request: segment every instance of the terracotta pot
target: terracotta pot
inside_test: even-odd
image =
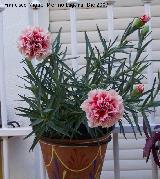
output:
[[[99,137],[98,142],[94,139],[95,140],[55,140],[47,139],[43,138],[40,142],[41,147],[46,168],[48,173],[49,179],[100,179],[101,172],[107,147],[107,143],[111,140],[111,136],[106,136],[101,138],[100,139]]]

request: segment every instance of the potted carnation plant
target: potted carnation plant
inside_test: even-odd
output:
[[[27,28],[21,35],[18,42],[19,51],[25,56],[24,65],[25,74],[22,78],[25,82],[24,88],[30,92],[29,95],[19,95],[22,101],[28,104],[26,107],[17,107],[20,116],[26,117],[30,118],[31,124],[33,131],[28,137],[35,133],[35,137],[31,149],[34,149],[35,145],[40,142],[44,160],[48,174],[49,179],[90,179],[98,179],[100,176],[107,147],[107,143],[111,140],[110,134],[114,129],[115,124],[119,123],[121,131],[125,134],[122,121],[127,120],[134,132],[136,126],[141,135],[142,133],[138,116],[139,112],[143,116],[143,120],[149,134],[152,132],[149,123],[148,114],[156,107],[160,105],[160,102],[155,99],[158,94],[160,89],[160,74],[154,81],[151,89],[146,89],[143,84],[144,77],[143,72],[151,63],[141,56],[147,46],[151,41],[145,41],[149,33],[149,28],[144,24],[149,21],[149,17],[145,15],[140,18],[136,18],[129,24],[121,38],[117,37],[114,42],[106,42],[97,26],[97,31],[103,50],[102,52],[91,44],[86,32],[85,34],[86,44],[86,58],[85,56],[86,65],[76,71],[73,70],[68,63],[70,59],[66,58],[67,49],[62,53],[60,39],[61,28],[53,43],[51,43],[51,34],[38,27]],[[134,44],[127,39],[133,33],[138,33],[138,43]],[[136,55],[130,63],[131,53],[134,49]],[[31,63],[34,58],[41,61],[36,65]],[[81,70],[85,71],[80,77],[79,73]]]

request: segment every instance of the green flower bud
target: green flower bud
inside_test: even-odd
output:
[[[141,31],[142,36],[146,36],[148,34],[149,30],[150,30],[148,25],[147,25],[143,27]]]
[[[144,91],[144,85],[142,84],[137,84],[133,86],[132,96],[137,97],[143,93]]]
[[[144,25],[143,20],[142,22],[140,18],[135,18],[132,24],[132,28],[138,29],[142,27]]]

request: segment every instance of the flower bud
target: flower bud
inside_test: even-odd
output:
[[[148,34],[149,30],[150,30],[148,25],[147,25],[143,27],[141,31],[142,36],[146,36]]]
[[[151,18],[147,15],[144,15],[140,17],[141,22],[144,24],[146,24],[150,19]]]
[[[135,18],[132,24],[132,27],[136,29],[143,27],[150,19],[150,17],[146,15],[144,15],[139,18]]]
[[[141,18],[135,18],[132,24],[132,27],[136,29],[137,29],[143,26],[145,24],[139,19]]]
[[[142,84],[137,84],[133,86],[133,93],[131,93],[135,96],[136,96],[143,93],[144,91],[144,85]]]

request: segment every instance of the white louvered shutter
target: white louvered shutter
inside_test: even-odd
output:
[[[136,179],[151,179],[151,161],[147,165],[143,157],[143,149],[145,142],[144,137],[138,137],[138,140],[135,139],[133,134],[127,134],[128,140],[125,140],[122,135],[119,135],[120,153],[120,159],[121,179],[134,179],[136,176]],[[85,48],[84,31],[87,31],[89,37],[92,43],[99,47],[100,47],[99,39],[96,30],[96,25],[98,25],[104,37],[108,38],[107,33],[107,8],[78,8],[77,11],[78,49],[78,53],[80,57],[78,61],[79,66],[84,65],[85,62],[83,58],[85,55]],[[144,14],[144,7],[141,0],[117,0],[114,9],[114,20],[115,36],[120,35],[131,20],[135,17],[140,16]],[[62,33],[62,38],[63,48],[68,47],[68,56],[71,56],[70,24],[69,9],[65,8],[50,8],[50,20],[51,30],[54,37],[58,31],[61,26],[63,28]],[[152,24],[153,52],[153,60],[160,60],[160,0],[155,0],[152,4]],[[103,169],[102,179],[113,179],[113,164],[112,143],[110,143],[107,151],[106,158]],[[160,62],[153,62],[153,68],[154,74],[155,76],[160,68]],[[138,36],[134,33],[130,38],[131,40],[136,41]],[[160,116],[160,112],[156,111],[156,121],[158,122]],[[147,79],[144,82],[147,87]],[[143,54],[146,55],[146,53]]]

